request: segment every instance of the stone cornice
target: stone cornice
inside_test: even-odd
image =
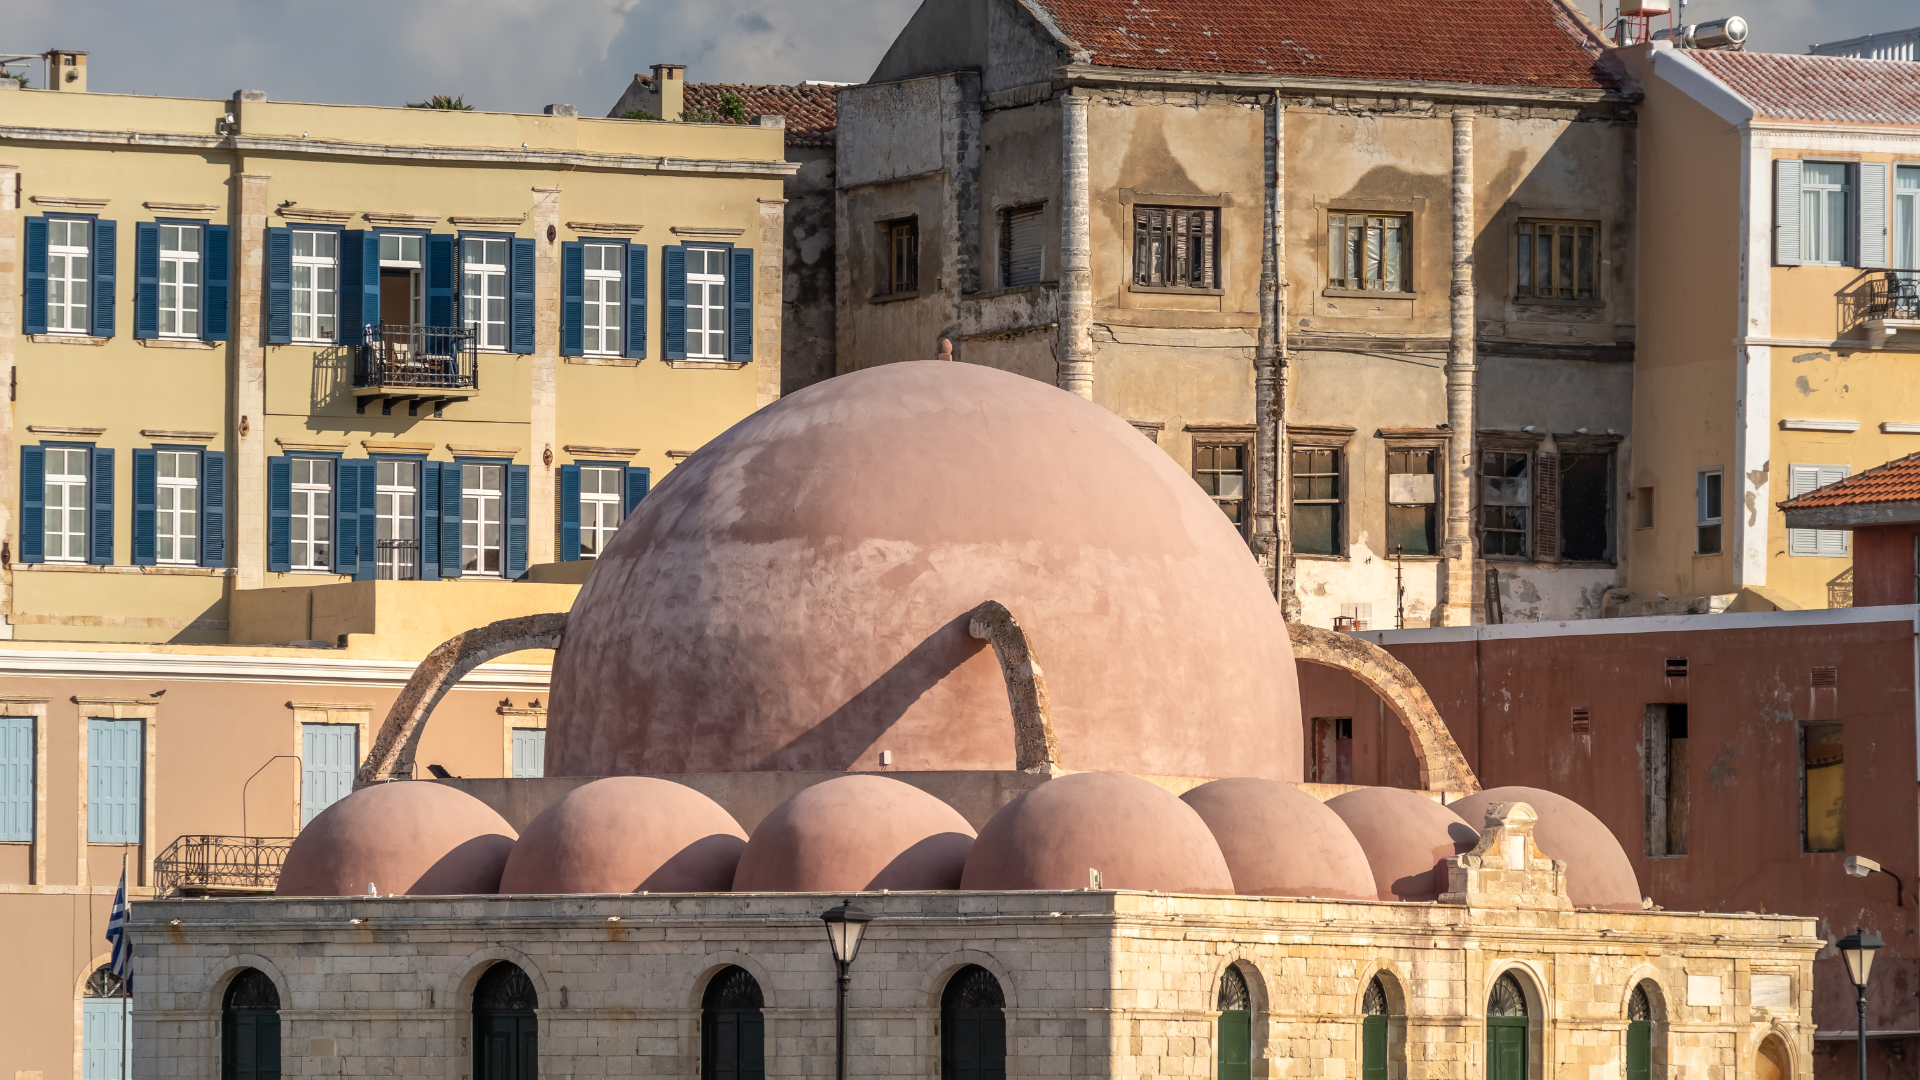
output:
[[[1054,70],[1055,79],[1064,83],[1089,86],[1140,87],[1175,87],[1197,91],[1260,92],[1368,97],[1417,98],[1495,103],[1575,105],[1636,102],[1642,95],[1600,90],[1385,79],[1373,80],[1260,75],[1244,73],[1172,71],[1116,68],[1076,62]]]
[[[117,678],[143,680],[273,683],[287,685],[399,688],[405,684],[418,665],[411,661],[354,659],[334,655],[335,649],[286,650],[280,655],[198,655],[187,652],[151,654],[9,649],[0,651],[0,674],[12,678]],[[544,665],[491,663],[478,668],[461,680],[459,689],[546,693],[551,669]]]

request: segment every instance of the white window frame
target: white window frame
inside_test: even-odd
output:
[[[1847,265],[1852,252],[1854,182],[1857,170],[1853,164],[1844,162],[1805,160],[1802,165],[1801,259],[1803,264],[1822,265]],[[1843,178],[1839,184],[1812,182],[1813,169],[1836,166],[1841,169]],[[1838,225],[1829,218],[1835,195],[1839,199]],[[1839,250],[1838,258],[1817,257],[1827,253],[1837,239]],[[1835,227],[1836,235],[1828,236],[1827,227]]]
[[[504,508],[506,465],[481,462],[462,462],[462,519],[461,576],[502,577],[505,573],[505,539]]]
[[[1890,266],[1896,270],[1920,271],[1920,166],[1898,165],[1895,170],[1894,185],[1894,213],[1891,233],[1892,245]]]
[[[1846,558],[1850,553],[1850,532],[1846,530],[1788,528],[1788,549],[1789,557]],[[1789,499],[1796,498],[1809,492],[1844,479],[1851,474],[1849,465],[1789,464]]]
[[[337,539],[333,536],[337,493],[338,462],[330,458],[296,456],[290,460],[291,482],[290,513],[290,569],[295,572],[333,572],[332,560]],[[317,483],[310,478],[313,464],[325,465],[326,481]],[[299,478],[303,462],[307,467],[309,479],[303,482]],[[295,526],[306,523],[304,540]],[[316,499],[325,499],[321,508],[316,509]],[[322,530],[325,538],[315,536]]]
[[[730,313],[728,271],[731,249],[696,247],[686,249],[687,267],[687,359],[727,360],[730,334]],[[696,256],[700,261],[701,271],[694,270]],[[709,269],[717,264],[720,269],[717,273]],[[717,319],[718,330],[709,329]],[[716,298],[717,304],[707,302]],[[696,295],[702,298],[697,304]]]
[[[418,326],[424,324],[424,237],[416,234],[381,232],[379,236],[381,269],[404,269],[409,271],[409,308],[405,324]],[[402,321],[393,318],[383,310],[382,322],[392,323]],[[412,258],[406,258],[408,246],[412,247]],[[389,257],[389,241],[393,255]]]
[[[204,250],[204,229],[198,225],[159,223],[158,333],[160,337],[198,339],[201,335],[201,317],[203,309],[203,279],[201,271],[201,257]],[[193,238],[194,250],[188,251],[179,246],[190,233]],[[170,240],[176,245],[171,250],[168,246]]]
[[[49,334],[90,335],[93,297],[91,293],[92,252],[90,247],[96,223],[85,219],[49,218],[48,222],[46,327]],[[83,241],[77,244],[72,242],[72,231],[76,226],[83,231]]]
[[[623,245],[585,242],[582,253],[583,275],[583,351],[584,355],[622,356],[623,311],[625,302],[623,262],[626,253]],[[594,266],[594,259],[599,259],[599,267]]]
[[[1726,496],[1723,467],[1715,466],[1696,470],[1696,522],[1694,555],[1720,555],[1725,553],[1727,539],[1724,513]],[[1719,528],[1718,545],[1715,551],[1704,551],[1701,541],[1703,529],[1710,527]],[[1713,499],[1709,497],[1709,486],[1716,488]],[[1716,500],[1719,506],[1711,505]]]
[[[422,464],[415,460],[376,460],[376,580],[418,580],[420,562],[419,481]],[[413,548],[380,546],[379,541],[400,541],[413,540]]]
[[[43,474],[44,538],[43,558],[48,562],[85,563],[87,559],[91,507],[90,496],[91,452],[84,448],[52,446],[44,448],[45,462]],[[55,472],[53,461],[55,454],[60,455],[61,471]],[[53,497],[57,486],[63,501],[57,508]],[[79,473],[65,472],[77,460]],[[68,553],[72,547],[77,547],[78,553]]]
[[[295,343],[330,344],[337,340],[338,310],[338,255],[339,235],[335,230],[292,230],[291,302],[292,339]],[[300,253],[303,239],[307,244],[308,254]],[[323,246],[329,249],[329,254],[319,254]]]
[[[201,534],[199,490],[203,456],[196,450],[156,449],[155,454],[156,492],[155,511],[155,550],[157,563],[167,565],[198,565]],[[180,470],[183,463],[190,465],[191,475],[181,476]]]
[[[461,237],[462,296],[462,325],[474,333],[479,351],[506,352],[510,344],[510,277],[511,240],[506,238]],[[500,262],[491,261],[495,245]]]
[[[593,559],[603,552],[620,525],[623,517],[622,508],[624,498],[625,470],[621,467],[582,465],[580,473],[580,550],[582,559]],[[596,486],[589,488],[590,478]]]

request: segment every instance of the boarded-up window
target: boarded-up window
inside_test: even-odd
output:
[[[1517,295],[1524,299],[1596,300],[1597,223],[1574,221],[1521,221],[1519,228],[1517,280]]]
[[[1038,283],[1043,278],[1043,234],[1044,204],[1002,210],[1000,245],[1001,283],[1004,288]]]
[[[1438,485],[1434,466],[1437,450],[1426,448],[1389,450],[1387,454],[1388,489],[1387,524],[1387,552],[1392,555],[1429,556],[1437,553]]]
[[[1194,475],[1196,480],[1232,522],[1244,529],[1247,518],[1247,493],[1248,485],[1246,472],[1247,448],[1244,443],[1218,444],[1196,443],[1194,447]]]
[[[1844,850],[1844,778],[1843,726],[1840,722],[1802,724],[1802,781],[1804,800],[1803,850],[1811,852]]]
[[[1647,853],[1650,857],[1687,855],[1690,812],[1690,784],[1687,704],[1649,704],[1646,717]]]
[[[1341,533],[1343,501],[1343,486],[1341,480],[1341,450],[1334,448],[1295,448],[1291,454],[1291,526],[1294,552],[1303,554],[1330,555],[1342,554]]]
[[[1480,487],[1482,551],[1484,555],[1525,557],[1529,552],[1529,517],[1531,510],[1531,455],[1525,452],[1487,451],[1481,454]]]
[[[1845,530],[1788,529],[1789,555],[1843,558],[1848,555],[1848,534]],[[1797,497],[1847,478],[1850,467],[1846,465],[1826,465],[1792,464],[1790,468],[1790,498]]]
[[[1133,283],[1138,286],[1204,289],[1218,289],[1217,249],[1218,209],[1136,207],[1134,213],[1134,258]]]
[[[1329,288],[1392,292],[1410,291],[1406,276],[1406,239],[1409,233],[1407,217],[1398,215],[1336,214],[1329,216]]]

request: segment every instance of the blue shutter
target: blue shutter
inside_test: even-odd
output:
[[[418,533],[420,540],[419,574],[421,580],[439,580],[441,553],[440,518],[441,510],[441,471],[437,462],[422,461],[420,477]]]
[[[266,320],[267,344],[290,344],[292,339],[291,320],[291,228],[270,226],[266,231]]]
[[[91,468],[89,483],[92,512],[90,516],[88,541],[89,555],[88,562],[95,565],[111,565],[113,561],[114,453],[113,449],[95,448],[90,452]]]
[[[564,356],[583,356],[583,243],[576,241],[562,242],[561,265],[561,321],[560,354]]]
[[[580,561],[580,496],[581,470],[578,464],[562,465],[560,471],[560,543],[559,560],[565,562]]]
[[[117,258],[117,222],[108,220],[99,220],[94,223],[92,254],[91,303],[91,334],[97,337],[111,337],[115,333]]]
[[[36,771],[35,718],[31,716],[0,717],[0,842],[22,843],[34,841],[34,802]]]
[[[230,227],[225,225],[207,225],[204,230],[202,277],[203,287],[201,338],[208,341],[226,341],[230,335],[231,252]],[[290,234],[289,230],[288,297],[290,302]]]
[[[133,526],[132,563],[136,565],[155,565],[156,555],[157,452],[151,449],[134,449],[133,454]]]
[[[355,580],[374,580],[377,567],[377,463],[371,460],[358,464],[358,569]],[[343,468],[354,467],[349,463],[342,462]]]
[[[529,466],[509,464],[506,468],[506,492],[505,523],[506,527],[505,576],[510,580],[524,576],[527,570],[528,552]]]
[[[21,447],[21,495],[18,548],[21,562],[35,564],[44,562],[45,520],[44,485],[44,448],[37,446]]]
[[[358,763],[358,725],[310,723],[302,725],[301,786],[301,828],[305,828],[319,813],[350,793]]]
[[[358,575],[358,523],[360,471],[356,463],[337,459],[333,463],[334,488],[333,571],[338,574]]]
[[[201,543],[200,566],[221,567],[225,565],[226,513],[226,456],[224,452],[207,451],[202,454],[202,476],[199,490]]]
[[[379,287],[379,234],[369,230],[347,230],[340,235],[338,284],[339,312],[337,341],[347,345],[365,345],[365,325],[380,322]]]
[[[511,352],[518,354],[530,354],[534,352],[535,332],[535,240],[531,238],[515,238],[511,240],[510,283],[510,312]]]
[[[441,508],[440,515],[441,537],[441,561],[440,574],[443,580],[462,576],[462,492],[461,465],[457,462],[441,463]]]
[[[452,328],[460,325],[456,302],[458,269],[455,257],[456,238],[448,234],[433,234],[425,238],[425,263],[426,321],[429,326],[439,328]]]
[[[737,363],[747,363],[753,361],[753,253],[751,249],[734,248],[731,252],[731,265],[729,278],[730,306],[729,359]]]
[[[88,843],[137,844],[141,839],[144,764],[143,721],[90,718],[88,722]]]
[[[650,469],[645,467],[628,467],[625,472],[625,496],[624,515],[631,515],[648,493],[650,485]]]
[[[627,250],[626,295],[626,342],[625,355],[629,358],[641,359],[647,357],[647,288],[648,274],[646,245],[629,244]]]
[[[137,340],[158,338],[158,303],[159,227],[156,222],[136,222],[135,313],[134,336]]]
[[[269,571],[283,573],[291,571],[291,465],[288,456],[269,457],[267,473],[269,528],[268,539]]]
[[[685,248],[680,245],[665,245],[663,251],[664,300],[665,304],[663,333],[665,359],[670,360],[682,360],[686,358],[686,285]]]
[[[23,319],[25,332],[29,334],[43,334],[47,332],[48,275],[49,267],[49,230],[47,218],[41,216],[25,217],[25,291]]]

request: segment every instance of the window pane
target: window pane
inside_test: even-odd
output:
[[[1299,553],[1323,555],[1336,555],[1334,528],[1336,506],[1328,504],[1308,504],[1295,506],[1293,530],[1294,548]]]
[[[1803,773],[1805,789],[1805,848],[1809,851],[1837,851],[1844,848],[1844,762],[1843,725],[1836,723],[1806,724],[1803,729]]]

